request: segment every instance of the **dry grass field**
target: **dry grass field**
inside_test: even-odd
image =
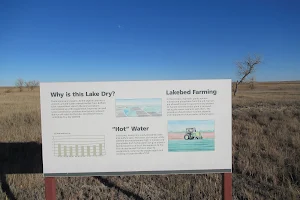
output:
[[[233,99],[233,148],[233,193],[234,199],[300,199],[300,82],[279,82],[277,83],[258,83],[253,91],[248,89],[246,85],[242,85],[241,89]],[[39,90],[18,92],[16,89],[0,88],[0,199],[44,199],[44,190],[41,157],[41,136],[39,94]],[[57,199],[221,199],[221,174],[208,174],[206,175],[124,176],[108,177],[85,177],[57,178]]]

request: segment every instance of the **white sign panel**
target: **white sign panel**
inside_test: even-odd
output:
[[[96,82],[78,82],[44,83],[40,84],[42,131],[43,167],[45,176],[73,176],[143,174],[196,173],[217,173],[232,172],[232,125],[231,80],[187,80],[153,81]]]

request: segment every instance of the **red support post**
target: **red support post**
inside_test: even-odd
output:
[[[56,200],[56,181],[54,177],[45,177],[45,194],[46,200]]]
[[[232,173],[223,173],[223,199],[226,200],[232,200]]]

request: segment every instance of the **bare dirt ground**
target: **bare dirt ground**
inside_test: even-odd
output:
[[[233,148],[233,199],[300,199],[300,82],[275,82],[273,83],[259,83],[254,90],[248,89],[247,85],[242,85],[241,89],[233,99]],[[41,148],[41,129],[39,95],[38,88],[34,91],[26,91],[20,92],[16,89],[0,88],[0,199],[44,199],[44,185],[42,173]],[[57,199],[221,199],[221,174],[208,174],[206,175],[172,175],[92,177],[57,178]]]

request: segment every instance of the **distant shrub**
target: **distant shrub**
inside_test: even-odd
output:
[[[8,89],[7,89],[3,92],[6,93],[11,93],[12,91],[12,89],[10,88]]]
[[[20,78],[16,80],[15,85],[18,89],[19,87],[19,91],[22,92],[23,90],[24,84],[25,86],[25,81],[21,78]]]
[[[25,83],[25,85],[28,89],[29,90],[27,91],[32,90],[30,91],[35,90],[33,89],[39,86],[39,81],[33,80],[31,81],[29,81]]]
[[[255,81],[256,83],[255,77],[251,77],[249,81],[249,87],[251,90],[255,89],[256,85],[255,87]]]

